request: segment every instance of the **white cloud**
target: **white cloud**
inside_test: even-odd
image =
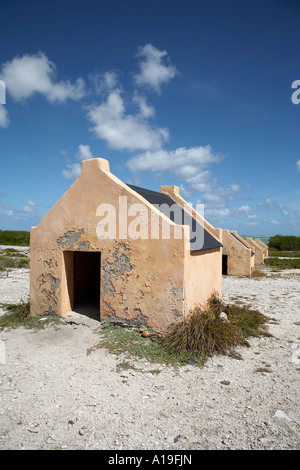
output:
[[[133,98],[133,102],[137,104],[140,110],[140,115],[146,119],[154,117],[155,113],[155,111],[154,107],[148,105],[145,97],[138,95],[138,94],[136,91]]]
[[[35,202],[30,199],[27,199],[26,204],[32,207],[35,207],[40,205],[40,204],[39,202]]]
[[[15,215],[13,211],[14,210],[6,210],[5,213],[5,215],[10,216],[10,217]]]
[[[125,104],[119,88],[110,92],[106,100],[97,106],[95,105],[90,107],[87,117],[93,124],[92,130],[98,138],[105,140],[110,148],[118,150],[131,150],[129,151],[141,150],[156,149],[161,147],[162,143],[168,139],[169,133],[166,128],[159,128],[152,126],[147,120],[145,116],[149,117],[151,113],[148,105],[140,99],[138,101],[140,113],[134,114],[126,114]],[[135,102],[138,100],[135,94]]]
[[[274,225],[279,225],[280,223],[280,222],[274,219],[270,220],[270,223]]]
[[[206,212],[211,216],[224,218],[229,216],[230,210],[226,207],[228,203],[228,199],[232,198],[233,194],[240,190],[239,185],[232,183],[228,188],[224,188],[218,185],[213,179],[208,167],[221,161],[223,156],[214,154],[209,145],[188,148],[184,147],[178,148],[172,151],[168,151],[161,148],[156,151],[147,151],[134,157],[127,161],[126,165],[133,173],[144,170],[149,170],[155,172],[167,171],[174,174],[178,179],[182,181],[181,186],[184,195],[190,198],[192,193],[195,192],[202,198],[197,203],[204,203]]]
[[[278,208],[281,212],[283,215],[289,215],[289,213],[286,209],[282,203],[280,203],[278,207]]]
[[[68,99],[77,100],[82,98],[85,93],[85,85],[83,79],[78,78],[74,84],[67,81],[55,82],[56,71],[56,67],[54,63],[50,61],[42,51],[32,55],[26,54],[21,57],[17,56],[12,60],[7,62],[2,65],[1,79],[5,82],[7,90],[14,100],[20,101],[29,97],[36,93],[42,94],[46,99],[52,103],[57,102],[63,102]]]
[[[199,146],[188,148],[184,147],[178,148],[173,151],[168,151],[161,148],[156,151],[148,151],[131,158],[126,164],[130,170],[135,171],[145,170],[160,171],[169,170],[177,175],[182,176],[185,181],[197,181],[198,173],[203,183],[203,171],[200,175],[199,172],[205,167],[213,163],[218,163],[221,159],[221,157],[212,153],[210,146]]]
[[[252,220],[257,218],[258,216],[255,214],[253,214],[252,209],[249,205],[243,205],[235,210],[234,213],[237,217],[239,217],[243,218],[247,220]]]
[[[37,211],[37,207],[41,204],[39,202],[35,202],[30,199],[27,199],[26,202],[26,204],[22,206],[22,212],[29,213],[35,213]]]
[[[1,104],[0,105],[0,127],[7,128],[9,124],[9,120],[7,111],[5,107]]]
[[[209,208],[205,209],[205,214],[209,215],[210,217],[214,217],[218,219],[226,218],[230,216],[230,212],[229,208],[223,207],[225,208]]]
[[[140,67],[140,72],[135,77],[135,81],[137,85],[149,87],[159,93],[162,85],[167,83],[178,74],[176,67],[169,63],[166,64],[166,60],[168,63],[168,55],[167,51],[158,49],[151,44],[147,44],[144,46],[139,48],[138,57],[142,58],[139,65]]]
[[[78,151],[76,155],[75,156],[78,160],[82,161],[83,160],[94,158],[94,155],[93,155],[89,145],[86,145],[80,144],[78,148]]]
[[[26,213],[31,213],[35,212],[35,209],[31,206],[27,205],[23,205],[22,207],[22,211]]]
[[[67,169],[65,169],[62,171],[62,175],[67,179],[75,179],[80,176],[81,172],[81,164],[79,163],[75,163],[67,165]]]
[[[296,218],[296,215],[292,213],[288,212],[288,211],[284,205],[284,204],[276,202],[269,198],[268,197],[265,201],[261,202],[258,203],[258,207],[261,209],[267,209],[268,211],[273,210],[273,211],[278,213],[279,212],[283,215],[289,218]]]
[[[75,179],[80,176],[81,172],[81,163],[73,163],[66,165],[66,169],[62,170],[62,175],[67,179]],[[96,158],[93,154],[89,145],[80,144],[78,147],[78,150],[75,156],[76,159],[82,161],[87,159]]]
[[[239,185],[237,184],[236,184],[233,183],[229,185],[229,190],[232,192],[237,192],[241,190],[239,189],[241,189]]]
[[[261,208],[268,208],[268,209],[273,207],[273,203],[272,199],[268,198],[265,201],[257,203],[259,204],[257,205]]]
[[[296,163],[298,171],[300,171],[300,161],[299,159]]]
[[[91,74],[90,77],[93,83],[95,91],[98,94],[106,93],[115,88],[118,86],[118,75],[116,71],[106,71],[106,72]]]

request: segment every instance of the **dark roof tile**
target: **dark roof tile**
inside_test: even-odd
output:
[[[197,251],[218,248],[222,247],[222,244],[217,240],[205,229],[186,211],[168,195],[163,193],[153,191],[128,184],[128,186],[144,198],[158,209],[171,220],[175,223],[181,225],[189,225],[191,237],[190,239],[191,247],[190,246],[191,251]]]

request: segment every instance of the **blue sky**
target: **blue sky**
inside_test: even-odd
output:
[[[78,175],[82,158],[102,157],[109,160],[111,172],[123,181],[159,191],[161,185],[174,184],[179,186],[183,197],[194,204],[203,202],[205,217],[216,227],[236,230],[241,234],[263,235],[288,234],[300,235],[300,152],[299,145],[300,123],[300,80],[299,54],[300,50],[300,4],[295,0],[228,1],[218,0],[159,0],[66,1],[0,0],[0,78],[5,84],[5,103],[0,104],[0,229],[30,230],[64,193]]]

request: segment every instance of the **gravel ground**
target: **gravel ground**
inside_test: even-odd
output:
[[[0,449],[45,449],[170,450],[194,450],[257,449],[295,450],[300,448],[300,406],[299,385],[300,359],[300,276],[295,271],[273,274],[267,270],[269,276],[256,279],[241,277],[223,277],[223,298],[225,302],[244,303],[273,318],[268,328],[273,337],[250,340],[251,348],[239,348],[243,361],[219,355],[211,358],[203,369],[190,365],[183,367],[177,372],[170,367],[160,367],[161,372],[154,375],[149,371],[155,367],[145,361],[133,361],[138,370],[119,371],[117,365],[123,360],[102,349],[96,349],[87,356],[87,350],[99,342],[99,322],[73,313],[66,316],[64,324],[38,331],[22,329],[0,331]],[[17,269],[0,276],[0,303],[17,301],[29,297],[29,272],[25,269]],[[257,372],[257,368],[263,368],[269,372]]]

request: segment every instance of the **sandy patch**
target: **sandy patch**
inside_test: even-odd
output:
[[[299,449],[300,421],[299,371],[300,367],[300,275],[284,272],[257,279],[238,277],[223,277],[223,296],[225,302],[244,303],[274,318],[268,329],[274,337],[250,340],[251,348],[239,348],[243,361],[221,356],[211,358],[203,369],[186,365],[177,373],[170,367],[163,367],[160,373],[154,375],[146,371],[154,368],[153,364],[135,361],[136,366],[143,370],[118,372],[116,366],[122,360],[100,348],[87,355],[88,348],[97,344],[99,323],[79,315],[68,316],[65,324],[39,331],[20,329],[0,332],[0,449],[183,449]],[[0,302],[15,302],[29,295],[29,270],[15,270],[0,278]],[[255,372],[259,368],[265,368],[271,372]]]

